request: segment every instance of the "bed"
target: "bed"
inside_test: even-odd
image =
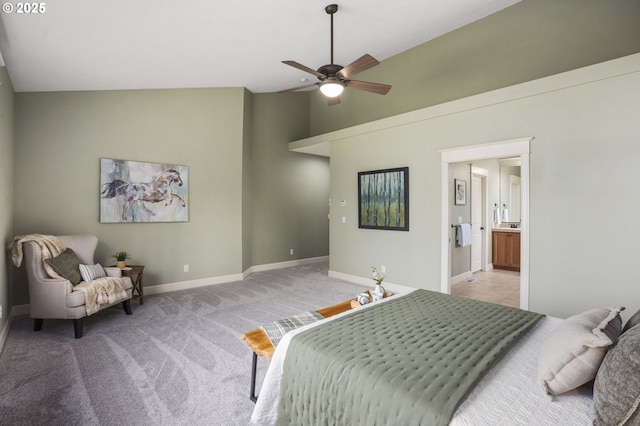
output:
[[[553,398],[546,393],[538,378],[539,356],[542,347],[566,321],[515,309],[453,296],[422,290],[388,299],[314,323],[288,333],[279,344],[267,372],[251,421],[251,425],[296,424],[372,425],[376,424],[527,425],[591,425],[594,419],[594,399],[591,385],[580,386]],[[408,323],[437,323],[426,330],[403,333]],[[424,345],[425,340],[444,342],[441,346]],[[398,355],[407,353],[409,360],[399,361]],[[424,310],[429,312],[421,320]]]

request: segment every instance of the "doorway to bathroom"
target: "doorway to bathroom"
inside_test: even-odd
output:
[[[528,219],[529,209],[529,147],[531,138],[507,141],[459,148],[441,151],[442,193],[441,292],[453,293],[452,288],[456,284],[456,293],[465,292],[467,296],[527,309],[529,305],[529,284],[528,279],[529,257]],[[518,204],[520,217],[517,231],[508,231],[518,233],[520,247],[518,252],[520,272],[514,271],[493,269],[492,258],[492,234],[496,225],[511,226],[510,222],[503,224],[496,224],[494,220],[498,208],[501,220],[503,211],[501,204],[500,191],[498,182],[499,166],[491,166],[504,158],[517,158],[521,164],[518,190],[519,200]],[[466,166],[468,182],[468,198],[471,204],[475,193],[481,196],[466,210],[460,210],[460,206],[455,205],[453,190],[456,178],[460,182]],[[459,245],[455,235],[459,224],[468,222],[471,226],[476,222],[481,222],[475,233],[472,246],[468,253]],[[461,265],[467,265],[466,272],[461,272]]]

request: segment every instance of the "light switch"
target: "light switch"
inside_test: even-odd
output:
[[[346,216],[342,216],[342,220],[341,218],[343,224],[347,223],[346,222]]]

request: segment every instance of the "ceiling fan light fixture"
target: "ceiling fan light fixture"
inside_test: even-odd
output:
[[[338,96],[343,92],[344,88],[344,84],[337,80],[327,80],[320,85],[320,90],[325,96],[330,97],[334,97]]]
[[[282,63],[315,76],[320,82],[301,85],[293,88],[282,90],[279,92],[289,92],[308,88],[314,86],[319,87],[322,94],[329,98],[328,103],[329,106],[340,104],[339,96],[347,86],[351,89],[362,90],[381,95],[386,95],[391,88],[391,85],[363,81],[353,80],[352,76],[378,65],[380,62],[367,53],[344,67],[334,63],[334,44],[333,15],[338,11],[338,5],[332,4],[325,7],[326,13],[330,15],[331,20],[330,43],[330,64],[326,64],[315,70],[299,63],[291,60],[282,61]],[[302,78],[301,83],[307,80]]]

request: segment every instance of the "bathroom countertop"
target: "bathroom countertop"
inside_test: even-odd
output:
[[[521,232],[521,228],[493,228],[492,231],[497,232],[514,232],[519,233]]]

